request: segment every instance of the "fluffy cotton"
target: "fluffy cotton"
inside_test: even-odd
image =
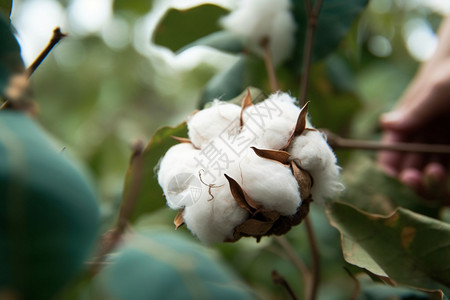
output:
[[[188,125],[188,134],[191,141],[197,148],[202,148],[208,144],[210,140],[217,136],[227,129],[237,128],[239,125],[240,107],[237,105],[229,103],[225,103],[215,99],[212,106],[196,113],[190,117],[187,123]]]
[[[295,100],[286,93],[279,92],[274,94],[273,94],[266,100],[255,105],[249,107],[244,111],[243,119],[245,127],[254,132],[257,137],[255,141],[255,146],[259,148],[272,149],[279,150],[286,146],[291,135],[294,129],[300,112],[300,108],[294,104]]]
[[[179,203],[180,196],[189,192],[189,186],[184,186],[182,183],[177,186],[172,184],[176,179],[175,177],[181,174],[190,174],[195,175],[198,171],[198,167],[194,159],[199,152],[199,150],[194,148],[192,144],[188,143],[181,143],[170,148],[166,153],[159,165],[158,178],[158,182],[164,191],[168,206],[174,209],[179,209],[184,207],[183,203]]]
[[[325,138],[321,132],[317,131],[306,131],[303,135],[296,137],[291,144],[288,151],[292,156],[292,159],[296,159],[302,168],[310,173],[314,181],[311,191],[313,198],[318,201],[322,201],[326,198],[332,197],[345,188],[339,180],[339,175],[340,169],[337,163],[336,157],[327,143]]]
[[[223,181],[222,184],[211,189],[212,198],[209,194],[203,197],[194,205],[186,207],[183,213],[183,218],[189,230],[203,242],[207,244],[222,242],[227,239],[233,239],[234,228],[243,222],[247,218],[248,214],[245,210],[238,206],[232,195],[227,182]]]
[[[264,101],[246,108],[242,115],[243,126],[241,126],[241,108],[237,105],[215,101],[212,106],[197,113],[188,119],[188,135],[192,143],[182,143],[172,147],[161,160],[158,176],[159,183],[163,189],[168,205],[174,209],[184,208],[183,218],[189,230],[203,242],[209,244],[232,239],[235,227],[241,224],[249,217],[249,213],[238,205],[231,193],[229,184],[224,175],[226,174],[237,182],[250,198],[267,209],[276,211],[285,216],[294,215],[302,204],[299,186],[290,167],[279,162],[257,156],[251,147],[269,150],[285,150],[291,154],[290,161],[295,160],[298,165],[312,176],[313,182],[311,193],[314,200],[321,201],[325,198],[333,196],[344,187],[339,181],[339,171],[334,154],[328,145],[323,135],[317,130],[306,130],[290,142],[289,147],[285,149],[294,130],[300,111],[292,97],[285,93],[275,93]],[[307,119],[307,128],[313,128]],[[196,192],[193,202],[192,190]]]
[[[292,215],[296,213],[301,201],[298,184],[289,167],[275,161],[262,158],[256,155],[253,151],[249,151],[241,162],[241,173],[242,186],[250,198],[251,198],[268,209],[277,211],[282,215]]]
[[[294,34],[296,27],[293,16],[290,11],[291,5],[290,0],[242,0],[238,2],[238,7],[228,15],[221,19],[221,25],[227,30],[244,39],[249,49],[255,53],[261,56],[263,55],[263,49],[260,42],[265,38],[269,38],[269,48],[274,64],[277,65],[286,60],[291,55],[294,45]]]

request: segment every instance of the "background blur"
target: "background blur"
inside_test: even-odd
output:
[[[204,48],[191,49],[176,57],[169,49],[151,43],[151,35],[161,17],[170,5],[181,7],[198,1],[178,0],[145,1],[137,0],[14,0],[12,19],[27,66],[46,45],[55,26],[70,34],[53,51],[32,77],[35,98],[41,108],[40,121],[69,152],[83,161],[96,182],[102,202],[105,221],[114,215],[119,203],[132,142],[137,139],[147,142],[158,127],[165,125],[175,125],[185,119],[197,106],[202,87],[215,73],[233,62],[237,58]],[[415,73],[419,63],[432,55],[437,44],[436,32],[443,16],[450,12],[450,2],[446,0],[371,0],[367,9],[353,26],[350,33],[335,52],[314,66],[311,73],[310,108],[313,124],[317,127],[326,127],[346,137],[378,139],[378,116],[392,107]],[[258,264],[273,253],[243,252],[248,260],[253,254],[253,267],[240,263],[241,271],[256,274],[254,280],[264,282],[271,279],[259,278]],[[347,151],[338,154],[345,171],[354,154]],[[222,250],[238,263],[236,249],[226,245]],[[241,241],[239,247],[253,249],[255,242]],[[340,288],[340,282],[336,281],[328,288],[331,294]],[[217,1],[225,5],[232,5],[232,0]],[[324,234],[322,243],[333,238]],[[266,86],[260,86],[265,92],[270,89]],[[336,261],[332,254],[329,261]],[[337,245],[334,240],[330,244]]]

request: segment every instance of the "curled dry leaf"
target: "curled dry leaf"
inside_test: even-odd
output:
[[[180,143],[190,143],[192,144],[191,140],[188,138],[173,136],[171,136],[171,138]]]
[[[289,163],[289,159],[291,155],[288,152],[280,150],[271,150],[259,149],[255,147],[251,147],[257,155],[263,158],[274,160],[286,165],[290,164]]]
[[[254,104],[252,102],[251,92],[250,94],[250,89],[247,89],[247,93],[246,95],[243,99],[241,104],[240,121],[240,126],[242,127],[244,124],[243,119],[243,115],[246,108]]]
[[[184,225],[184,221],[183,216],[184,209],[183,209],[179,211],[178,212],[174,220],[175,229],[177,229],[182,226]]]
[[[301,109],[301,110],[297,119],[296,125],[293,132],[289,139],[287,144],[283,148],[283,149],[287,149],[290,145],[293,139],[298,136],[302,134],[305,130],[307,130],[306,126],[307,122],[306,119],[308,110],[309,100]]]

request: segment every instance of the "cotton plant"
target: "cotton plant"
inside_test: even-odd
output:
[[[224,29],[243,39],[248,50],[262,57],[263,57],[266,46],[271,55],[274,65],[278,65],[290,57],[295,43],[295,39],[294,35],[296,28],[296,24],[293,16],[291,12],[291,4],[289,0],[242,0],[237,3],[237,8],[231,11],[231,13],[221,19],[220,23]]]
[[[211,106],[194,114],[187,120],[188,138],[176,138],[180,143],[170,148],[160,162],[158,177],[169,207],[180,211],[175,220],[177,227],[184,225],[205,244],[236,241],[245,236],[253,236],[258,240],[263,236],[284,234],[293,226],[299,224],[309,212],[309,206],[312,199],[321,202],[341,191],[343,187],[339,180],[339,167],[336,162],[336,157],[328,145],[323,134],[312,126],[307,117],[307,105],[301,109],[295,105],[295,99],[286,93],[276,92],[263,101],[253,105],[249,91],[244,98],[241,107],[232,103],[215,100]]]

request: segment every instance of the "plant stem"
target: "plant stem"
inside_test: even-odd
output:
[[[303,70],[300,85],[300,94],[299,98],[300,106],[302,106],[306,103],[307,99],[307,93],[309,81],[311,60],[312,60],[312,52],[314,41],[315,34],[317,26],[318,20],[319,15],[322,3],[322,0],[317,0],[313,8],[312,9],[310,0],[305,0],[306,11],[307,15],[307,30],[305,39],[305,43],[303,57],[303,64],[302,62]]]
[[[311,280],[311,273],[309,270],[297,254],[296,252],[285,236],[274,236],[274,238],[279,244],[282,247],[284,251],[287,256],[298,270],[299,270],[303,277],[305,282],[305,286],[308,286],[308,284]]]
[[[263,48],[264,52],[264,59],[265,65],[269,78],[270,85],[272,93],[276,92],[279,88],[278,84],[278,80],[277,80],[275,68],[273,64],[272,58],[269,47],[270,41],[268,37],[267,37],[263,39],[262,39],[261,43],[260,43]]]
[[[130,168],[133,174],[132,176],[131,189],[126,195],[124,192],[122,203],[117,221],[115,227],[103,235],[100,245],[99,251],[95,261],[92,263],[90,271],[91,276],[95,276],[99,272],[104,261],[105,256],[115,249],[121,240],[123,235],[125,232],[137,200],[142,179],[143,169],[143,157],[142,155],[144,146],[142,141],[138,141],[134,144],[130,162]]]
[[[360,284],[357,278],[352,274],[348,268],[344,267],[344,269],[352,279],[354,281],[355,285],[355,287],[351,296],[349,299],[350,300],[356,300],[360,291]]]
[[[63,33],[62,33],[59,27],[57,27],[53,30],[53,34],[49,42],[42,52],[39,55],[34,61],[27,69],[26,71],[25,71],[28,78],[29,78],[43,61],[50,52],[58,42],[62,39],[68,35]]]
[[[312,256],[312,278],[309,289],[308,288],[309,292],[306,298],[308,300],[315,300],[317,296],[318,289],[320,282],[320,255],[317,243],[312,225],[308,217],[306,217],[304,221],[305,223],[306,229]]]
[[[325,133],[327,137],[329,145],[335,149],[359,149],[364,150],[387,151],[385,150],[391,151],[410,152],[423,153],[450,154],[450,145],[432,144],[413,143],[395,142],[385,143],[377,141],[360,140],[346,139],[339,136],[335,134],[325,130],[320,130]]]
[[[275,284],[283,286],[291,297],[292,299],[293,300],[297,300],[297,298],[294,292],[285,278],[275,270],[273,270],[271,275],[272,279],[272,280]]]

